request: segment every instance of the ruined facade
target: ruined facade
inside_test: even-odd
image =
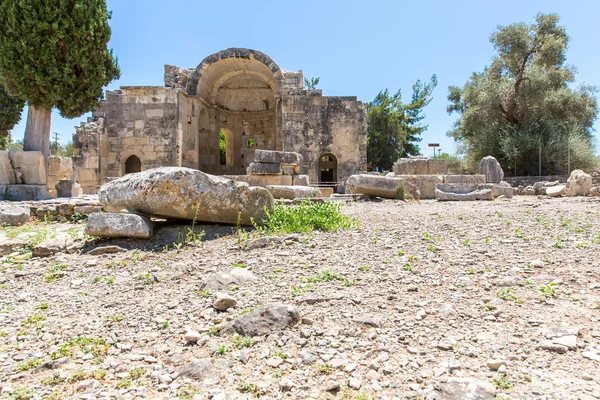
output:
[[[234,48],[216,53],[206,58],[194,70],[165,65],[165,87],[135,86],[107,92],[105,101],[94,111],[91,120],[78,128],[74,138],[75,156],[74,161],[75,179],[81,184],[85,193],[95,193],[104,182],[127,173],[163,166],[184,166],[219,175],[245,175],[246,169],[253,160],[255,149],[291,151],[301,153],[304,159],[303,173],[308,175],[311,183],[340,183],[357,171],[366,168],[366,107],[354,97],[324,97],[321,90],[303,90],[303,73],[283,71],[268,55],[253,50]],[[225,157],[221,157],[220,136],[225,138]]]

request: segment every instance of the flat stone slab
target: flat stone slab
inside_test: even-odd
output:
[[[47,185],[21,184],[16,184],[14,185],[0,185],[0,200],[17,201],[33,201],[49,199],[50,196]]]
[[[281,164],[257,163],[256,162],[249,165],[246,170],[247,175],[282,175]]]
[[[303,157],[301,154],[294,152],[287,152],[266,150],[262,150],[256,149],[254,155],[254,163],[264,163],[279,164],[295,166],[301,166],[303,162]]]
[[[487,200],[494,200],[494,192],[493,194],[494,185],[490,184],[438,184],[435,192],[437,201],[464,201]]]
[[[420,200],[420,195],[419,190],[415,186],[401,178],[395,177],[387,177],[376,175],[362,174],[352,175],[347,181],[346,186],[349,193],[361,194],[392,199],[407,199]]]
[[[151,238],[153,231],[153,222],[149,219],[140,215],[132,214],[110,213],[95,213],[89,215],[85,231],[87,235],[103,237],[120,237],[143,238]]]
[[[0,205],[0,225],[8,225],[12,226],[19,225],[26,223],[30,220],[30,208],[26,206],[8,205]]]
[[[398,160],[394,167],[394,171],[395,175],[441,175],[447,173],[446,163],[445,159],[412,158],[404,158]]]
[[[307,186],[285,186],[269,185],[266,187],[275,199],[284,199],[293,200],[297,198],[311,198],[320,197],[320,189]]]
[[[478,184],[486,184],[486,176],[481,174],[476,175],[443,175],[443,183],[458,183],[463,184],[461,183]]]

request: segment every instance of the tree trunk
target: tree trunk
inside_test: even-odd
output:
[[[38,151],[42,152],[47,165],[48,164],[50,136],[51,110],[31,105],[29,107],[23,146],[24,151]]]

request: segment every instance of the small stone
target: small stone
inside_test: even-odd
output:
[[[577,346],[577,336],[573,335],[566,335],[568,336],[564,336],[553,339],[553,343],[559,344],[560,345],[565,346],[571,350],[576,350]]]
[[[596,361],[600,361],[600,355],[596,353],[588,351],[589,352],[582,352],[582,355],[584,358]]]
[[[370,369],[365,376],[366,379],[370,381],[377,381],[379,380],[381,376],[380,375],[377,371]]]
[[[531,266],[533,268],[542,268],[544,267],[546,263],[544,261],[537,259],[539,260],[534,260],[530,261],[529,266]]]
[[[487,362],[487,366],[492,370],[496,371],[497,370],[502,366],[506,366],[507,364],[505,360],[497,359],[489,359]]]
[[[438,342],[436,345],[437,348],[444,351],[448,351],[452,350],[452,346],[450,343],[446,342]]]
[[[541,343],[540,348],[544,349],[545,350],[562,354],[566,353],[568,351],[568,347],[548,341],[545,341]]]
[[[325,390],[329,392],[331,392],[338,391],[340,388],[340,386],[339,382],[335,381],[329,381],[326,386]]]
[[[359,379],[355,378],[350,378],[348,382],[348,386],[352,389],[357,390],[361,389],[362,383]]]
[[[185,340],[190,343],[196,343],[200,340],[201,336],[201,334],[195,331],[191,330],[188,330],[184,336],[184,340]]]
[[[418,290],[418,286],[416,285],[410,285],[407,287],[407,291],[412,292],[417,292]]]
[[[295,385],[290,379],[283,378],[279,383],[280,390],[286,392],[292,390]]]
[[[348,364],[348,360],[344,359],[336,358],[332,358],[329,363],[331,364],[332,368],[336,369],[340,369],[346,367]]]
[[[237,302],[233,297],[225,293],[219,292],[217,293],[216,294],[216,298],[213,303],[213,307],[217,310],[220,311],[225,311],[236,306]]]
[[[272,357],[274,358],[270,358],[265,361],[265,364],[274,368],[276,368],[280,366],[282,364],[284,360],[279,357]]]

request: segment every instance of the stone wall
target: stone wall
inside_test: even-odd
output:
[[[47,178],[48,188],[50,196],[54,198],[57,197],[57,193],[56,184],[58,184],[60,180],[71,180],[73,173],[73,159],[68,157],[58,157],[54,156],[49,158],[48,163],[48,176]]]
[[[283,150],[301,153],[304,158],[304,173],[308,174],[311,182],[321,182],[319,163],[320,158],[324,155],[329,154],[335,157],[337,164],[337,176],[335,180],[339,182],[344,181],[358,170],[366,169],[366,107],[354,97],[323,97],[321,90],[296,90],[289,92],[288,96],[282,97],[282,124]]]
[[[505,176],[503,180],[510,184],[512,187],[525,186],[531,186],[537,182],[549,182],[558,181],[562,183],[566,183],[568,176],[556,175],[554,176],[525,176],[509,177]]]

